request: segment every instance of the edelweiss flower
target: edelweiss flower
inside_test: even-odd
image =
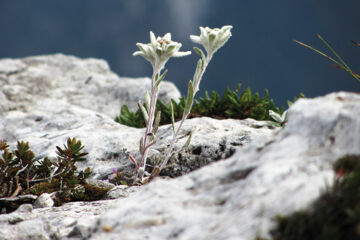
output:
[[[208,54],[208,55],[212,55],[214,53],[225,44],[232,35],[231,32],[232,26],[228,25],[227,26],[223,26],[221,29],[217,28],[212,29],[208,27],[200,27],[200,32],[201,32],[200,36],[190,35],[190,39],[195,43],[200,44],[204,47]]]
[[[154,69],[162,69],[164,65],[165,65],[169,58],[174,57],[181,57],[186,56],[191,54],[191,51],[181,52],[178,50],[181,48],[182,44],[171,40],[171,34],[169,33],[165,34],[163,37],[159,37],[155,38],[154,32],[150,31],[150,40],[151,42],[147,44],[139,43],[136,44],[140,50],[133,53],[133,57],[138,55],[142,56],[147,60],[153,65]]]

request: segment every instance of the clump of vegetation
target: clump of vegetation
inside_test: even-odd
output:
[[[19,195],[30,194],[40,195],[43,193],[56,193],[54,196],[56,205],[60,205],[65,202],[81,200],[92,200],[99,199],[98,189],[88,185],[85,180],[91,173],[90,167],[83,171],[78,171],[75,163],[86,160],[87,153],[83,151],[84,147],[80,140],[68,138],[66,144],[62,148],[57,145],[57,158],[54,162],[48,158],[40,159],[36,158],[34,153],[30,149],[28,142],[18,141],[16,149],[11,152],[8,144],[4,141],[0,141],[0,153],[3,153],[0,157],[0,198],[15,197]],[[1,209],[7,206],[0,206]]]
[[[333,186],[328,188],[313,204],[311,210],[298,211],[289,216],[281,216],[277,217],[277,227],[270,232],[274,240],[302,240],[306,239],[319,240],[351,240],[360,239],[360,155],[351,155],[339,159],[334,165],[334,170],[337,176]]]
[[[273,120],[269,114],[270,110],[279,114],[283,113],[283,108],[279,108],[275,106],[274,101],[270,98],[267,90],[265,90],[265,95],[261,98],[259,93],[252,94],[250,87],[240,93],[241,85],[240,83],[234,91],[228,88],[227,88],[221,97],[215,90],[210,94],[205,91],[205,97],[200,97],[199,100],[195,100],[189,116],[189,118],[204,116],[220,119],[232,118],[235,119],[241,119],[252,118],[258,120]],[[171,108],[173,108],[173,114],[175,121],[180,121],[186,104],[186,97],[181,97],[179,101],[171,100],[171,103],[166,104],[160,100],[157,101],[156,107],[161,113],[160,125],[171,124],[172,113]],[[140,108],[135,112],[130,111],[126,105],[121,107],[121,115],[114,120],[120,123],[129,126],[139,128],[145,128],[145,122]]]

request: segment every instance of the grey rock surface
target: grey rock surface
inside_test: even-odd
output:
[[[34,208],[41,208],[48,207],[52,207],[54,206],[54,202],[52,198],[51,194],[47,193],[43,193],[38,197],[37,198],[33,205]]]
[[[113,121],[111,106],[116,105],[120,109],[120,103],[133,104],[140,97],[139,91],[144,93],[148,79],[132,79],[120,78],[111,72],[105,61],[94,59],[80,59],[75,57],[58,54],[20,59],[10,59],[0,60],[0,71],[2,87],[0,91],[5,97],[5,101],[0,101],[0,139],[6,139],[10,145],[14,146],[17,140],[29,141],[32,150],[40,159],[46,156],[55,159],[55,146],[62,146],[68,137],[75,137],[81,140],[85,147],[85,151],[89,152],[88,161],[77,164],[82,171],[88,167],[92,168],[94,178],[105,179],[116,167],[126,178],[131,178],[134,173],[134,168],[125,152],[129,152],[137,158],[138,144],[144,130],[121,125]],[[194,134],[192,143],[188,149],[183,150],[172,158],[169,165],[162,173],[171,176],[179,176],[212,162],[230,156],[236,148],[258,137],[266,137],[273,134],[270,123],[250,120],[225,120],[219,121],[208,118],[187,120],[183,129],[184,136],[193,128],[197,129]],[[159,129],[159,140],[150,155],[150,164],[156,164],[163,158],[165,149],[171,136],[171,130],[169,126],[164,126]],[[179,93],[171,83],[163,83],[162,100],[178,97]],[[175,148],[180,150],[187,138],[182,138]]]
[[[30,234],[38,234],[39,239],[48,239],[55,236],[60,239],[234,239],[253,240],[257,233],[265,237],[273,224],[273,217],[279,214],[287,214],[306,207],[320,194],[326,184],[331,184],[333,179],[332,164],[336,159],[346,154],[359,154],[360,139],[359,135],[360,127],[360,94],[336,93],[321,98],[300,100],[293,105],[289,112],[289,120],[286,126],[274,136],[270,136],[265,139],[258,138],[235,152],[229,159],[212,163],[188,174],[171,180],[156,180],[145,186],[139,187],[116,187],[110,191],[118,192],[112,197],[122,197],[118,199],[88,203],[67,203],[61,207],[34,209],[25,213],[20,209],[13,213],[0,215],[0,237],[5,236],[15,237],[22,236],[26,239]],[[30,224],[37,224],[38,231],[28,233],[26,227]]]
[[[91,239],[217,239],[236,239],[253,240],[257,234],[267,236],[269,230],[273,225],[273,218],[279,214],[287,214],[306,207],[323,191],[326,184],[331,184],[333,179],[332,165],[336,159],[347,154],[360,154],[360,118],[360,94],[336,93],[321,98],[300,100],[290,109],[288,123],[283,130],[265,144],[251,143],[248,147],[240,149],[229,159],[211,164],[189,174],[175,179],[155,181],[125,199],[121,199],[117,208],[100,217],[93,225],[93,232]]]
[[[207,118],[197,118],[186,121],[175,149],[179,152],[174,155],[165,171],[166,175],[179,177],[172,179],[156,179],[148,185],[132,187],[116,186],[107,193],[107,200],[91,202],[71,202],[59,207],[34,208],[29,204],[24,204],[14,212],[0,215],[0,239],[230,239],[253,240],[257,233],[266,237],[273,224],[273,218],[279,214],[286,214],[307,207],[333,179],[332,164],[336,159],[346,154],[360,154],[360,94],[340,92],[313,99],[300,99],[289,109],[288,122],[284,129],[273,128],[271,123],[251,120],[218,120]],[[100,100],[104,94],[113,96],[117,90],[105,90],[109,79],[118,79],[108,68],[105,62],[93,59],[84,60],[62,55],[52,55],[13,60],[0,60],[0,138],[6,138],[13,146],[16,140],[29,141],[31,148],[37,156],[55,158],[55,145],[62,145],[68,137],[75,137],[81,140],[89,153],[88,160],[77,165],[81,170],[91,166],[94,172],[93,179],[105,179],[116,167],[123,175],[135,173],[124,149],[137,157],[138,143],[145,129],[137,129],[114,123],[111,108],[112,99],[118,102],[125,101],[118,95],[107,100]],[[157,144],[150,153],[150,164],[156,164],[162,157],[171,136],[171,126],[160,126]],[[188,149],[182,149],[186,136],[194,128],[193,140]],[[99,98],[99,104],[92,98]],[[50,82],[52,73],[55,80]]]
[[[146,90],[150,89],[150,78],[133,78],[119,77],[111,71],[109,66],[106,61],[92,58],[86,59],[82,59],[72,56],[60,54],[50,55],[29,57],[20,59],[0,59],[0,112],[11,110],[23,110],[29,113],[37,109],[31,105],[36,103],[41,104],[41,101],[47,99],[64,101],[67,105],[72,105],[95,111],[113,118],[120,114],[120,108],[123,104],[127,104],[130,109],[137,109],[137,100],[143,100]],[[176,100],[180,97],[180,93],[173,83],[165,81],[161,87],[159,95],[160,99],[167,102],[172,98]],[[56,109],[56,104],[52,106]]]

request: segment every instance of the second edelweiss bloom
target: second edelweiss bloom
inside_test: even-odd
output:
[[[223,26],[221,29],[217,28],[212,29],[208,27],[200,27],[200,32],[201,32],[200,36],[190,35],[190,39],[195,43],[200,44],[204,47],[208,54],[212,55],[214,53],[225,44],[232,35],[231,32],[232,26],[228,25],[227,26]]]
[[[191,51],[181,52],[178,50],[181,48],[182,44],[171,40],[171,35],[169,32],[162,37],[155,37],[154,33],[150,30],[150,43],[147,44],[139,43],[136,44],[140,50],[133,53],[134,57],[138,55],[142,56],[151,63],[153,67],[161,69],[165,65],[169,58],[174,57],[181,57],[186,56],[191,54]]]

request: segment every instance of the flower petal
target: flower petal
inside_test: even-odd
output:
[[[195,43],[198,44],[202,43],[200,41],[200,37],[195,35],[190,35],[190,39]]]
[[[191,51],[187,51],[185,52],[176,52],[171,56],[176,57],[183,57],[191,54]]]
[[[171,41],[171,33],[166,33],[163,38],[168,41]]]
[[[153,46],[156,47],[157,43],[156,38],[153,32],[151,30],[150,32],[150,41]]]
[[[137,51],[133,53],[133,56],[139,56],[137,55],[144,56],[144,52],[140,51]]]

